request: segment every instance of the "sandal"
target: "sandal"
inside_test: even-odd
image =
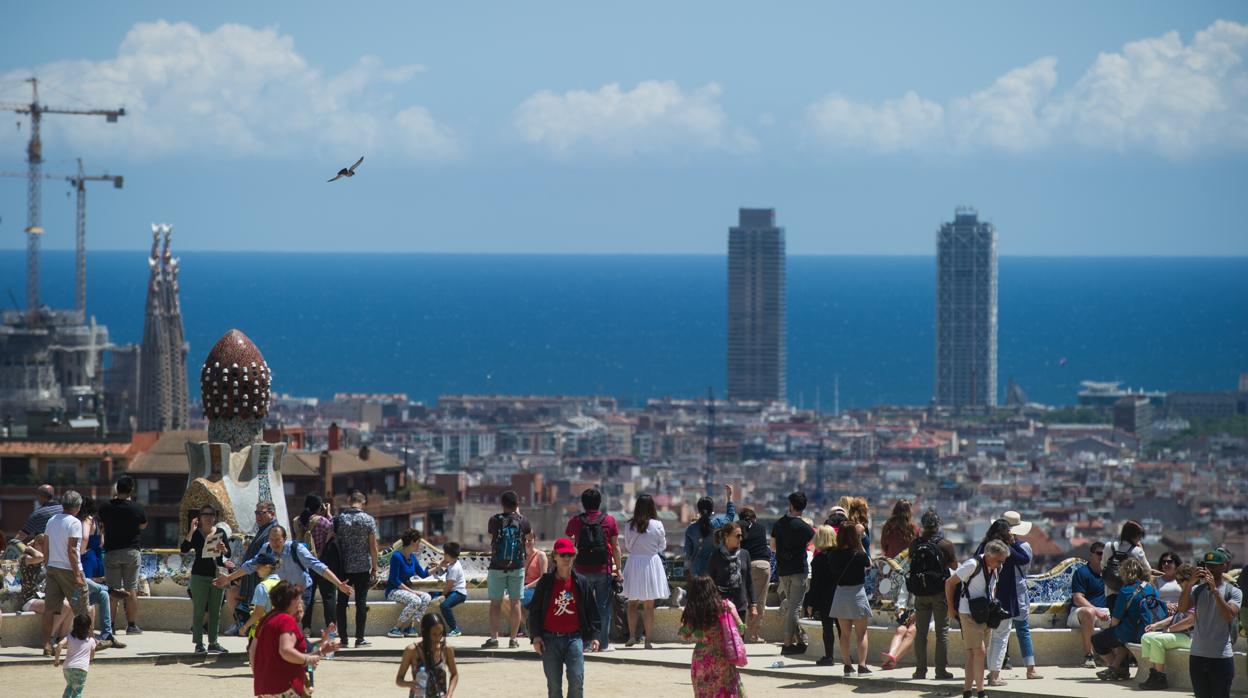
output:
[[[1034,667],[1028,669],[1026,676],[1026,679],[1031,680],[1043,679],[1043,676],[1037,673]]]
[[[884,660],[881,664],[881,670],[891,670],[895,668],[897,663],[897,659],[888,653],[881,653]]]
[[[1001,687],[1006,685],[1006,681],[998,678],[999,679],[990,679],[986,682],[988,686],[993,687]]]

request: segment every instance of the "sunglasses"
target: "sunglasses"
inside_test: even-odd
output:
[[[1091,551],[1090,554],[1094,556],[1102,556],[1103,554],[1103,550],[1098,550],[1096,551]]]
[[[1162,559],[1159,564],[1164,566],[1165,565],[1172,565],[1176,564],[1175,560],[1167,558],[1166,559]]]
[[[575,557],[575,553],[557,553],[555,557],[570,558]]]

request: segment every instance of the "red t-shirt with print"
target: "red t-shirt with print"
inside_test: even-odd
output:
[[[562,580],[556,575],[552,579],[551,597],[546,609],[543,627],[544,632],[563,634],[576,633],[580,626],[572,577]]]

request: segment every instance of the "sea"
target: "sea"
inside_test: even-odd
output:
[[[431,405],[439,395],[456,393],[610,395],[631,406],[654,397],[690,398],[724,394],[726,353],[726,257],[709,255],[540,255],[181,252],[181,298],[193,390],[205,353],[226,330],[239,328],[257,343],[274,372],[274,392],[325,399],[339,392],[401,392]],[[1235,389],[1240,372],[1248,372],[1248,257],[1206,258],[1002,257],[999,262],[999,392],[1013,379],[1032,401],[1054,405],[1074,404],[1082,380],[1119,381],[1128,388],[1207,391]],[[885,404],[926,405],[933,394],[934,257],[909,256],[791,256],[788,260],[788,397],[792,404],[829,410]],[[148,265],[145,251],[98,251],[88,256],[88,313],[107,326],[113,343],[139,342],[142,338]],[[55,308],[73,305],[73,252],[45,251],[42,257],[42,299]],[[0,250],[0,304],[24,304],[24,251]]]

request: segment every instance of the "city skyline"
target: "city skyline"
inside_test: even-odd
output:
[[[125,174],[126,190],[91,198],[88,239],[92,249],[142,249],[147,241],[134,231],[154,219],[178,222],[180,249],[546,253],[716,253],[723,212],[742,204],[774,206],[785,212],[790,254],[928,254],[930,232],[953,204],[975,202],[1011,231],[1002,255],[1244,255],[1248,137],[1242,128],[1248,9],[1240,3],[1207,2],[1178,6],[1147,2],[1128,11],[1074,3],[1029,7],[974,4],[949,7],[798,4],[764,11],[696,3],[677,9],[641,3],[627,13],[562,4],[545,13],[499,5],[486,21],[460,8],[401,8],[382,17],[317,3],[295,16],[281,7],[179,8],[137,2],[120,8],[84,8],[68,23],[44,6],[21,6],[1,30],[0,102],[29,100],[25,77],[39,76],[43,101],[56,106],[128,107],[119,122],[49,117],[44,124],[45,172],[64,173],[82,156],[88,171]],[[50,181],[44,189],[45,247],[72,248],[73,212]],[[0,183],[0,248],[20,248],[24,187],[16,178]],[[0,170],[22,170],[26,129],[0,129]],[[325,189],[324,177],[363,154],[367,158],[357,177]],[[741,52],[737,47],[760,36],[778,37],[767,52]],[[342,48],[342,33],[373,36],[367,46]],[[976,41],[948,42],[947,36],[966,34]]]

